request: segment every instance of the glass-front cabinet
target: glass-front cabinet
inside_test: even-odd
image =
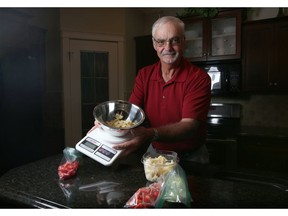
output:
[[[190,17],[183,20],[186,26],[186,49],[184,53],[185,57],[192,61],[206,61],[213,60],[236,59],[240,59],[241,55],[241,10],[232,10],[228,11],[224,11],[219,13],[217,17],[211,18]]]
[[[186,39],[186,46],[187,46],[185,50],[184,56],[190,58],[201,58],[204,54],[204,49],[205,43],[203,43],[203,29],[204,23],[202,20],[198,22],[193,22],[187,25],[186,23],[186,29],[185,33]]]

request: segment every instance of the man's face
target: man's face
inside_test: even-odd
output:
[[[176,24],[170,23],[166,23],[157,29],[154,35],[153,42],[154,49],[156,50],[157,54],[161,61],[167,64],[172,64],[176,62],[181,59],[182,56],[185,48],[185,39],[184,35],[182,35],[180,28],[175,25]]]

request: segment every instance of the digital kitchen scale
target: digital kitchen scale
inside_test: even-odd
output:
[[[76,144],[76,149],[82,153],[102,164],[106,166],[110,166],[122,152],[122,150],[117,150],[113,148],[113,146],[128,140],[129,139],[130,139],[131,134],[129,133],[124,136],[119,137],[113,136],[103,131],[103,130],[100,126],[89,133],[82,139]]]

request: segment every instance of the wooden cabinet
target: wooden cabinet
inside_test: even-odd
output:
[[[1,102],[0,109],[0,124],[1,130],[0,134],[2,146],[1,147],[0,157],[2,161],[0,168],[0,174],[12,168],[41,158],[48,153],[43,150],[47,147],[41,140],[44,118],[46,115],[46,106],[43,105],[44,97],[45,53],[45,32],[43,29],[23,23],[2,19],[0,21],[1,25],[0,34],[0,98]],[[49,149],[52,148],[53,143],[49,143]],[[8,31],[1,31],[2,27]],[[14,41],[18,37],[19,39]],[[20,124],[15,122],[21,122]]]
[[[155,50],[153,46],[152,39],[152,35],[147,35],[143,36],[135,37],[136,47],[136,73],[138,73],[139,69],[140,69],[145,66],[152,64],[158,61],[159,59]]]
[[[209,153],[210,163],[211,165],[215,166],[224,167],[228,169],[232,169],[236,168],[237,164],[237,147],[238,143],[236,138],[233,138],[229,139],[207,139],[206,142],[207,149]]]
[[[194,62],[201,61],[221,60],[232,59],[241,59],[241,30],[242,12],[241,8],[236,10],[221,11],[215,18],[203,18],[199,17],[197,18],[194,17],[182,19],[185,23],[186,27],[186,39],[187,47],[184,54],[185,57]]]
[[[238,167],[241,168],[253,169],[257,170],[277,172],[288,172],[288,140],[283,138],[283,139],[270,138],[268,137],[246,136],[248,137],[240,137],[238,141]]]
[[[279,92],[288,91],[288,69],[286,64],[288,57],[288,17],[284,18],[262,21],[257,21],[245,24],[243,27],[243,56],[242,60],[243,66],[243,91],[252,92]]]

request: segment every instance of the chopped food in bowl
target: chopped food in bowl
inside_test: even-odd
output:
[[[154,153],[147,152],[143,155],[142,160],[141,160],[144,166],[145,175],[147,180],[152,182],[156,182],[170,172],[174,168],[178,161],[177,153],[172,151],[157,151]]]
[[[123,129],[128,128],[133,126],[138,122],[133,122],[129,120],[123,120],[123,115],[122,115],[118,113],[115,114],[115,119],[114,119],[110,121],[106,121],[106,124],[111,127],[120,128],[125,128]]]
[[[129,133],[131,129],[137,127],[143,123],[145,119],[145,114],[143,110],[138,106],[127,101],[119,100],[110,100],[112,101],[107,101],[97,105],[93,110],[93,114],[95,119],[100,125],[103,130],[113,136],[119,137],[124,136]]]

